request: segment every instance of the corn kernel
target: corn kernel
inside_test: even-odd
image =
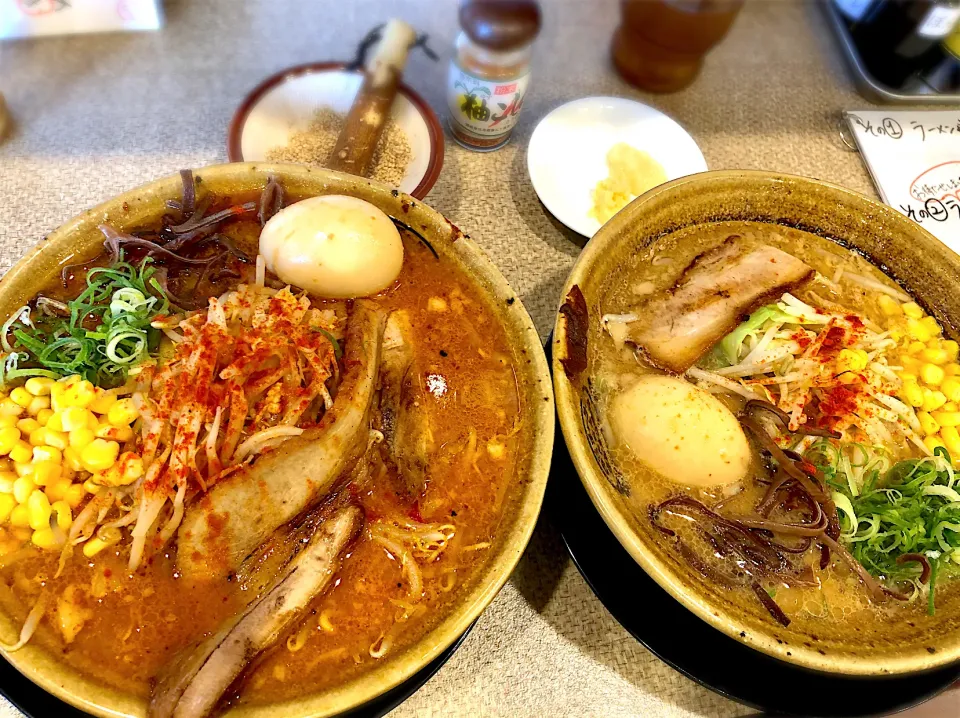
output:
[[[931,316],[926,316],[919,320],[921,324],[925,327],[932,337],[940,336],[942,328],[935,318]]]
[[[953,427],[960,426],[960,412],[938,411],[931,415],[933,419],[943,427]]]
[[[33,473],[33,466],[32,462],[14,462],[14,471],[18,477],[27,476],[31,476]]]
[[[59,528],[65,531],[69,529],[73,519],[71,508],[67,502],[61,500],[51,504],[51,510],[54,517]]]
[[[19,417],[14,415],[8,414],[4,414],[0,413],[0,428],[15,428],[19,421]]]
[[[939,386],[945,377],[945,373],[943,369],[937,365],[928,363],[923,365],[921,368],[920,377],[925,383],[931,386]]]
[[[27,407],[27,413],[31,416],[36,417],[39,413],[41,411],[45,409],[49,409],[50,403],[49,397],[33,397],[30,403]]]
[[[905,371],[918,372],[922,362],[920,359],[909,355],[902,355],[899,362]]]
[[[932,412],[942,407],[946,402],[946,398],[942,392],[925,388],[922,388],[923,396],[922,409],[928,412]]]
[[[51,503],[62,500],[66,497],[68,491],[72,485],[71,481],[62,477],[50,483],[45,487],[45,493],[51,502]]]
[[[923,438],[923,445],[930,449],[930,453],[932,453],[936,450],[938,446],[942,446],[945,450],[948,447],[944,444],[942,439],[938,436],[928,436]]]
[[[50,550],[56,549],[58,546],[57,542],[51,529],[48,527],[33,531],[31,538],[32,543],[41,549]]]
[[[902,398],[912,407],[919,407],[923,405],[924,401],[924,396],[923,391],[917,383],[913,382],[904,382],[901,393]]]
[[[118,400],[116,395],[112,392],[102,390],[98,388],[96,397],[93,402],[89,405],[88,409],[98,414],[104,415],[108,414],[109,410]]]
[[[948,352],[948,361],[956,361],[960,352],[960,345],[958,342],[951,340],[945,340],[941,342],[941,348]]]
[[[79,448],[68,447],[63,450],[64,462],[65,465],[74,471],[79,471],[84,470]]]
[[[908,302],[901,305],[902,310],[907,317],[914,319],[919,319],[923,317],[924,313],[921,307],[914,302]]]
[[[74,430],[88,426],[90,411],[80,407],[72,406],[64,409],[60,412],[60,424],[63,432],[70,432]]]
[[[18,477],[15,473],[9,471],[0,472],[0,493],[5,494],[12,494],[14,483]]]
[[[917,342],[924,343],[928,341],[932,336],[927,327],[919,320],[911,318],[907,320],[907,334],[915,341],[909,346],[913,347]]]
[[[85,557],[92,558],[106,548],[107,548],[117,542],[108,542],[96,536],[85,542],[83,546],[83,553]]]
[[[101,424],[94,433],[97,438],[108,439],[120,442],[126,442],[132,440],[134,437],[133,429],[129,426],[113,426],[109,424]]]
[[[51,388],[56,382],[52,379],[45,377],[31,377],[25,381],[24,388],[35,397],[47,396],[51,393]]]
[[[9,398],[24,409],[26,409],[34,398],[27,390],[22,387],[17,387],[10,392]]]
[[[57,381],[57,384],[64,388],[72,385],[81,381],[82,376],[75,374],[63,377]]]
[[[868,356],[866,352],[861,350],[842,349],[839,353],[837,359],[837,372],[844,372],[849,371],[858,372],[866,368],[868,361]]]
[[[64,389],[63,385],[58,384],[53,387],[50,395],[51,399],[51,409],[55,412],[60,412],[64,407],[62,400]]]
[[[41,409],[38,413],[36,417],[37,421],[43,426],[47,426],[50,419],[54,413],[51,409]]]
[[[9,457],[16,462],[24,463],[28,462],[32,459],[33,451],[33,446],[27,442],[21,439],[14,446],[9,453]],[[2,434],[2,430],[0,430],[0,434]]]
[[[54,431],[63,431],[62,416],[62,410],[57,410],[49,418],[45,426],[47,428]]]
[[[20,504],[12,509],[10,516],[10,523],[16,527],[29,527],[29,513],[26,504]]]
[[[72,509],[76,509],[83,501],[86,495],[83,484],[74,484],[69,487],[65,493],[64,498],[66,502]]]
[[[47,461],[55,463],[59,465],[63,460],[63,456],[61,451],[55,447],[45,445],[43,446],[38,446],[33,448],[33,459],[35,462],[40,461]]]
[[[924,341],[914,341],[910,342],[906,348],[908,354],[919,358],[919,356],[926,348]]]
[[[126,452],[117,459],[115,464],[106,470],[93,475],[90,480],[99,485],[113,487],[128,485],[132,483],[142,476],[144,472],[143,462],[140,456],[132,452]]]
[[[65,433],[53,430],[48,427],[41,427],[30,433],[29,438],[30,443],[34,446],[41,446],[45,445],[55,447],[62,450],[68,447],[68,438]]]
[[[84,425],[84,427],[76,429],[70,432],[69,437],[69,446],[79,450],[90,444],[97,437],[94,431]]]
[[[17,427],[20,431],[22,435],[28,435],[37,429],[41,428],[41,424],[34,418],[26,418],[18,420]]]
[[[85,469],[93,473],[100,471],[106,470],[116,462],[119,452],[119,444],[114,441],[109,441],[98,438],[82,449],[80,453],[81,461]]]
[[[960,402],[960,378],[952,376],[947,376],[941,384],[940,388],[950,402]]]
[[[941,408],[942,411],[960,411],[960,406],[956,402],[948,401]]]
[[[895,316],[902,313],[902,309],[898,303],[888,295],[879,295],[878,304],[882,312],[887,316]]]
[[[49,446],[54,447],[62,451],[68,447],[68,435],[63,432],[55,431],[49,428],[43,427],[45,434],[45,444]]]
[[[95,389],[92,383],[86,380],[82,380],[70,385],[64,390],[60,399],[60,403],[64,408],[69,407],[76,407],[85,408],[95,400],[96,396]]]
[[[21,436],[21,432],[16,427],[8,427],[0,429],[0,454],[9,454],[17,444]]]
[[[0,523],[4,523],[9,518],[12,511],[17,505],[13,496],[9,494],[0,494]]]
[[[60,478],[61,474],[61,467],[59,463],[48,460],[41,460],[33,462],[33,480],[39,486],[46,486]]]
[[[20,476],[14,483],[14,489],[13,494],[18,503],[22,504],[26,502],[31,494],[36,488],[36,484],[30,476]]]
[[[944,349],[940,348],[930,348],[928,347],[920,352],[920,358],[924,361],[939,365],[948,363],[950,359],[948,352]]]
[[[938,422],[927,412],[921,411],[916,413],[921,429],[924,435],[929,435],[938,433],[940,426]]]
[[[0,400],[0,413],[17,416],[21,416],[24,412],[24,408],[8,397]]]
[[[960,435],[956,427],[950,426],[941,428],[940,436],[946,448],[953,458],[960,456]]]
[[[82,484],[82,488],[88,493],[93,494],[97,494],[100,490],[100,486],[94,482],[92,478],[89,478]]]
[[[945,445],[939,436],[931,435],[924,438],[923,441],[924,445],[933,453],[937,447],[942,447],[946,448]]]
[[[114,426],[127,426],[140,416],[132,399],[126,398],[119,400],[112,405],[109,410],[107,416],[109,423]]]
[[[49,528],[51,513],[51,505],[45,494],[39,490],[34,490],[29,497],[27,503],[30,525],[35,530],[39,530],[45,528]]]

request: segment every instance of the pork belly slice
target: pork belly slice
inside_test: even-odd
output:
[[[429,417],[426,410],[426,394],[420,383],[420,373],[415,362],[409,316],[405,310],[396,310],[388,318],[384,335],[381,374],[380,418],[387,451],[411,497],[417,497],[424,491],[429,480],[429,458],[434,446],[434,439]]]
[[[357,299],[349,320],[345,339],[344,376],[333,405],[318,425],[287,441],[214,485],[210,491],[189,506],[178,533],[178,565],[184,576],[217,578],[235,570],[247,555],[265,541],[275,530],[327,496],[342,477],[363,454],[368,444],[370,413],[376,393],[386,315],[374,303]]]
[[[228,620],[215,634],[169,664],[158,682],[147,711],[148,718],[203,718],[211,713],[225,692],[256,658],[274,643],[303,616],[313,599],[326,590],[340,565],[342,554],[362,525],[362,511],[354,505],[334,511],[325,521],[311,516],[289,533],[297,540],[287,542],[293,555],[282,569],[242,612]]]
[[[625,340],[641,348],[651,362],[664,369],[679,373],[684,372],[694,364],[715,344],[733,329],[754,310],[809,281],[814,275],[814,269],[795,257],[769,245],[750,245],[737,235],[731,235],[719,246],[701,254],[686,268],[672,288],[657,294],[633,312],[637,318],[627,325]]]

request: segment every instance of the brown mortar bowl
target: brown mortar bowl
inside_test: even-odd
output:
[[[383,660],[373,669],[328,691],[310,693],[289,702],[234,706],[227,714],[247,718],[312,718],[350,712],[411,678],[457,640],[495,597],[513,571],[532,534],[541,507],[551,460],[555,420],[552,388],[548,366],[536,328],[513,290],[480,248],[440,214],[414,198],[373,181],[333,171],[286,164],[236,163],[203,168],[193,173],[205,189],[223,197],[260,192],[271,174],[280,180],[289,196],[302,197],[342,193],[365,199],[422,234],[442,260],[451,262],[472,282],[504,328],[512,349],[522,413],[515,487],[505,506],[503,519],[486,565],[463,591],[445,617],[419,641]],[[164,202],[181,198],[181,179],[175,174],[128,191],[70,220],[27,253],[0,281],[0,314],[6,317],[34,296],[39,289],[57,278],[62,266],[94,257],[102,251],[103,237],[97,227],[106,222],[121,231],[157,225],[168,210]],[[3,655],[22,674],[53,695],[96,716],[145,716],[147,699],[106,686],[61,661],[56,653],[35,640],[17,652]],[[11,618],[12,594],[8,586],[0,584],[0,641],[14,643],[21,625]]]
[[[910,293],[955,339],[960,333],[960,257],[917,224],[891,208],[846,189],[817,180],[758,171],[729,170],[700,173],[668,182],[640,196],[608,222],[588,243],[565,283],[553,336],[553,378],[560,425],[574,464],[597,511],[633,559],[661,586],[694,614],[730,637],[778,659],[810,669],[845,675],[874,676],[906,674],[940,667],[960,660],[960,590],[938,597],[936,615],[931,618],[911,610],[909,620],[897,620],[894,608],[888,619],[866,630],[836,621],[814,635],[777,624],[758,601],[748,601],[703,578],[659,541],[652,523],[630,509],[617,487],[624,483],[610,457],[588,389],[594,369],[582,345],[597,341],[601,330],[598,304],[623,264],[654,241],[676,231],[719,221],[752,221],[801,229],[826,238],[860,253]],[[583,311],[576,310],[575,287],[583,292]],[[637,611],[643,611],[642,597],[638,597]]]

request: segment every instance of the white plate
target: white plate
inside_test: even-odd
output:
[[[342,114],[348,112],[362,81],[361,74],[336,68],[304,66],[269,78],[251,93],[236,115],[234,123],[238,137],[229,139],[231,161],[264,161],[269,149],[287,145],[292,134],[306,129],[318,109],[327,108]],[[412,194],[429,174],[433,174],[430,186],[440,171],[432,172],[431,163],[436,163],[434,141],[439,129],[432,133],[427,119],[414,100],[412,91],[402,87],[391,106],[391,117],[404,131],[411,145],[412,157],[398,189]],[[428,185],[418,194],[422,197],[429,189]]]
[[[592,192],[597,183],[609,175],[605,157],[613,145],[623,142],[648,153],[662,165],[669,180],[707,170],[706,162],[693,138],[673,119],[653,108],[630,99],[611,97],[588,97],[567,103],[549,113],[537,126],[530,140],[528,151],[528,170],[532,184],[540,199],[550,212],[565,225],[584,236],[592,237],[602,225],[589,214],[592,207]]]

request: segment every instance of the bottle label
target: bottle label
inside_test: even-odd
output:
[[[853,21],[858,21],[862,19],[866,12],[873,3],[873,0],[834,0],[834,3],[837,8],[844,16]]]
[[[449,113],[453,124],[466,135],[489,141],[508,135],[516,124],[525,96],[529,79],[529,73],[513,79],[492,81],[479,78],[465,71],[454,60],[450,67],[447,91]]]
[[[917,34],[921,37],[933,39],[938,39],[944,37],[950,33],[960,18],[960,8],[939,6],[935,6],[928,12],[919,25],[917,29]]]

